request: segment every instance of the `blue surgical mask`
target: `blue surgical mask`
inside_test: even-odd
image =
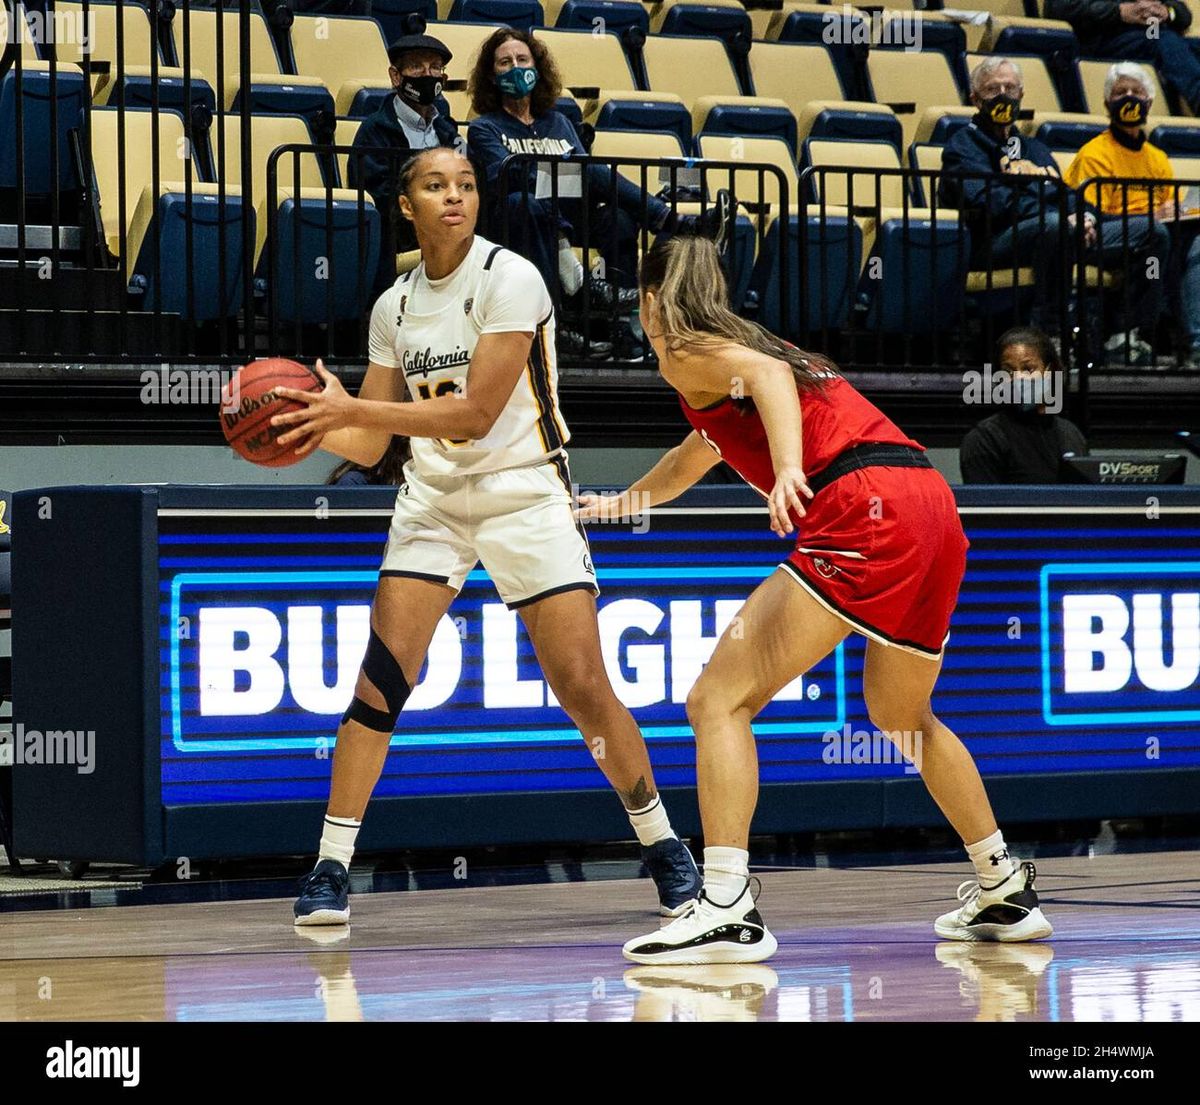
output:
[[[520,99],[530,95],[538,80],[538,70],[534,67],[514,67],[495,77],[497,86],[504,94]]]

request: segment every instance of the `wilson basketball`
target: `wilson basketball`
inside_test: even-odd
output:
[[[221,422],[226,440],[242,457],[256,464],[269,467],[287,467],[299,460],[294,451],[297,443],[281,447],[276,439],[290,428],[272,426],[270,420],[276,415],[301,409],[302,404],[277,396],[275,388],[284,387],[307,391],[321,391],[324,385],[315,371],[295,361],[279,358],[270,358],[252,362],[239,369],[222,391]]]

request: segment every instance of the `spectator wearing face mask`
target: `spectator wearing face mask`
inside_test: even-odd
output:
[[[943,151],[939,196],[942,203],[963,210],[971,232],[973,268],[1000,270],[1021,266],[1033,267],[1036,288],[1031,320],[1053,334],[1061,328],[1059,308],[1068,295],[1069,256],[1074,240],[1076,198],[1062,181],[1050,149],[1036,139],[1022,135],[1016,125],[1024,88],[1020,68],[1014,61],[999,57],[988,57],[971,72],[971,102],[978,110],[971,123],[955,133]],[[1095,239],[1093,215],[1084,212],[1087,245]],[[1064,200],[1068,226],[1061,226],[1059,199]],[[976,174],[968,178],[957,178],[956,173]],[[991,181],[978,174],[992,175]]]
[[[516,171],[499,180],[503,160],[515,153],[566,159],[588,155],[571,121],[555,108],[563,83],[547,45],[528,33],[501,27],[483,43],[468,84],[476,116],[467,132],[470,153],[485,175],[498,226],[508,226],[507,241],[514,250],[525,252],[542,273],[548,287],[575,296],[586,277],[570,246],[582,244],[582,201],[561,194],[556,207],[549,198],[536,198],[536,164],[529,164],[526,188]],[[620,174],[613,175],[606,166],[588,167],[588,244],[603,254],[609,279],[590,283],[591,304],[629,313],[637,309],[636,275],[638,231],[643,222],[652,234],[699,233],[714,239],[722,250],[734,219],[728,192],[721,189],[703,216],[678,216],[664,201],[643,191]],[[580,336],[559,327],[558,338],[564,352],[576,353],[583,344]]]
[[[1193,53],[1184,38],[1193,21],[1191,12],[1184,0],[1046,0],[1042,14],[1044,18],[1062,20],[1072,24],[1085,56],[1143,61],[1154,64],[1166,85],[1175,89],[1190,106],[1193,113],[1200,114],[1200,57]]]
[[[1064,452],[1086,455],[1089,449],[1082,433],[1072,422],[1047,408],[1060,405],[1066,388],[1061,362],[1047,335],[1036,328],[1020,327],[1007,331],[998,339],[995,364],[1013,380],[1013,403],[984,420],[967,433],[960,447],[960,464],[963,484],[1051,484],[1059,482],[1059,464]],[[1038,387],[1021,388],[1020,381],[1037,381]]]
[[[1105,85],[1105,101],[1110,120],[1110,128],[1083,145],[1069,167],[1064,178],[1075,189],[1096,178],[1112,179],[1114,183],[1088,186],[1083,199],[1099,209],[1101,249],[1105,262],[1111,262],[1130,249],[1135,255],[1128,266],[1121,266],[1135,286],[1130,305],[1139,324],[1129,358],[1139,364],[1149,361],[1152,350],[1140,335],[1150,336],[1165,303],[1167,260],[1173,243],[1170,228],[1161,219],[1174,217],[1176,189],[1120,185],[1122,179],[1172,180],[1175,175],[1168,156],[1148,140],[1146,125],[1155,94],[1148,72],[1134,62],[1118,62],[1109,69]],[[1180,229],[1179,246],[1184,257],[1181,302],[1181,320],[1188,346],[1183,365],[1200,369],[1200,240],[1193,231]],[[1122,334],[1108,342],[1109,352],[1122,355]],[[1159,261],[1154,279],[1148,278],[1146,259],[1152,256]]]
[[[351,155],[348,159],[348,187],[355,188],[361,183],[380,213],[382,232],[380,263],[374,286],[377,294],[395,282],[397,254],[418,249],[413,225],[399,215],[396,177],[406,152],[436,146],[448,146],[465,153],[466,146],[449,114],[448,103],[441,97],[446,69],[453,55],[439,39],[422,34],[398,38],[389,48],[389,76],[395,93],[361,124],[353,144],[355,149],[382,147],[398,151],[393,157],[376,154]]]

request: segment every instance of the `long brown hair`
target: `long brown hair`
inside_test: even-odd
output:
[[[562,80],[556,64],[547,46],[527,31],[504,27],[496,30],[482,44],[468,80],[468,89],[473,109],[477,115],[485,115],[502,110],[502,94],[495,81],[494,64],[495,53],[502,44],[510,40],[516,40],[529,47],[538,75],[538,81],[531,94],[530,112],[536,118],[553,109],[562,92]]]
[[[669,352],[700,352],[709,347],[731,342],[790,364],[799,389],[818,392],[828,377],[839,373],[835,364],[823,355],[799,349],[775,335],[757,323],[740,317],[729,306],[729,292],[715,244],[709,239],[693,235],[676,235],[658,239],[643,258],[638,272],[641,292],[654,291],[657,297],[665,345]]]

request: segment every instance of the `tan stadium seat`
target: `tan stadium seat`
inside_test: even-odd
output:
[[[724,46],[720,39],[683,36],[651,36],[646,41],[643,52],[649,84],[652,90],[677,94],[690,107],[703,95],[739,96],[741,90]]]
[[[618,130],[597,130],[591,153],[596,157],[629,158],[683,158],[685,154],[675,133],[659,133]],[[653,195],[658,192],[661,186],[658,170],[649,166],[646,170],[645,185],[648,192]],[[618,172],[639,187],[643,186],[640,166],[618,166]]]
[[[974,106],[955,106],[939,105],[925,108],[921,114],[915,130],[914,141],[918,143],[931,142],[933,134],[939,122],[946,117],[957,117],[971,120],[978,111]]]
[[[104,102],[97,95],[101,89],[115,83],[118,56],[117,43],[117,8],[114,4],[92,3],[88,9],[91,22],[91,59],[93,63],[101,61],[109,62],[109,73],[92,72],[92,89],[95,102]],[[128,75],[149,75],[153,48],[152,28],[145,9],[131,2],[122,7],[123,47],[125,71]],[[57,40],[55,46],[57,59],[83,65],[82,44],[74,34],[69,41]],[[62,0],[55,5],[56,19],[69,19],[73,26],[83,26],[83,5],[73,0]],[[160,65],[159,72],[162,76],[182,75],[182,70],[173,70]]]
[[[1059,170],[1060,175],[1065,176],[1070,165],[1075,158],[1077,151],[1073,150],[1062,150],[1056,149],[1050,151]]]
[[[121,113],[114,109],[96,108],[90,112],[92,162],[99,196],[101,219],[106,243],[111,254],[120,258],[122,225],[121,214],[121,193],[125,196],[124,228],[127,233],[132,226],[136,207],[143,192],[153,185],[153,161],[154,129],[151,111],[129,109],[124,112],[124,173],[121,177],[118,117]],[[159,181],[184,179],[187,162],[183,120],[174,112],[160,112],[158,120]],[[192,179],[198,182],[198,173]]]
[[[787,185],[789,209],[795,209],[799,203],[799,181],[794,161],[787,143],[778,138],[747,138],[713,135],[701,135],[698,140],[701,156],[714,161],[733,162],[743,161],[754,164],[766,164],[779,168]],[[733,182],[739,203],[776,208],[781,204],[779,178],[773,173],[764,173],[760,176],[759,171],[748,169],[743,171],[733,171]],[[710,193],[714,188],[729,187],[730,170],[716,169],[708,174],[708,185]]]
[[[452,78],[466,79],[470,73],[481,45],[501,25],[451,22],[432,22],[427,25],[426,33],[442,41],[453,55],[448,71]]]
[[[334,144],[340,146],[352,146],[363,120],[359,119],[340,118],[336,121]],[[343,186],[347,186],[349,180],[348,171],[349,154],[338,154],[337,159],[339,178]]]
[[[1010,27],[1023,27],[1071,32],[1074,30],[1066,21],[1037,18],[1030,18],[1023,15],[1004,15],[991,13],[982,40],[977,49],[979,53],[986,54],[995,52],[995,43],[1003,31]]]
[[[891,208],[903,207],[905,180],[897,175],[878,178],[878,188],[874,176],[870,173],[849,171],[844,173],[813,174],[813,189],[819,194],[823,183],[827,203],[846,207],[850,202],[850,183],[853,179],[854,208],[879,206]],[[809,159],[814,167],[844,167],[848,169],[898,169],[902,166],[895,148],[887,142],[858,142],[810,140],[807,147]]]
[[[755,8],[748,11],[751,19],[752,35],[752,41],[759,41],[767,39],[772,18],[775,13],[769,9]]]
[[[328,190],[323,186],[302,186],[300,192],[301,201],[354,203],[358,202],[358,189],[333,188]],[[254,269],[259,269],[270,228],[268,214],[268,200],[264,193],[255,203],[255,233],[256,237],[253,258]],[[276,210],[282,207],[285,202],[296,195],[295,191],[290,182],[286,187],[281,185],[277,192]],[[369,194],[363,192],[362,203],[364,208],[373,208],[374,204]]]
[[[313,139],[303,118],[289,115],[252,115],[251,120],[251,201],[257,209],[266,191],[268,157],[279,146],[295,144],[312,145]],[[214,169],[219,170],[222,147],[224,158],[224,179],[228,184],[241,185],[241,117],[234,115],[224,116],[223,132],[215,124],[211,138]],[[316,155],[302,152],[299,156],[301,187],[322,187],[324,182]],[[292,188],[294,184],[293,163],[297,155],[285,154],[277,160],[277,189]]]
[[[1104,104],[1104,87],[1106,75],[1112,64],[1110,61],[1080,60],[1078,64],[1089,113],[1100,115],[1107,115]],[[1141,64],[1155,90],[1154,105],[1165,111],[1165,101],[1156,71],[1150,64]]]
[[[781,10],[772,11],[765,38],[776,42],[791,14],[796,11],[814,13],[825,17],[835,10],[824,4],[815,3],[795,2],[791,0],[785,0]],[[840,4],[836,10],[840,11]]]
[[[218,59],[217,12],[192,8],[186,13],[180,8],[171,22],[171,30],[177,55],[181,66],[203,76],[213,88],[219,102],[227,109],[232,106],[240,86],[240,14],[235,11],[223,12],[221,55]],[[259,83],[282,80],[280,64],[264,18],[256,12],[250,12],[250,71]],[[185,54],[185,22],[189,28],[188,36],[190,53]],[[219,61],[222,67],[220,86],[218,82]]]
[[[125,262],[126,279],[130,279],[134,274],[143,245],[147,243],[157,207],[157,197],[172,195],[186,195],[188,188],[187,181],[161,181],[156,195],[151,182],[146,183],[136,201],[130,205],[129,224]],[[220,185],[193,180],[190,187],[192,196],[219,197],[223,195],[231,199],[241,196],[240,188],[230,185],[222,189]],[[167,267],[168,258],[164,251],[162,255],[163,269]]]
[[[845,94],[829,54],[822,46],[763,42],[752,45],[748,59],[755,95],[784,100],[798,118],[806,102],[814,100],[845,100]],[[804,74],[804,80],[797,80],[797,74]]]
[[[890,104],[915,104],[915,113],[900,113],[905,147],[915,139],[917,126],[925,109],[930,106],[961,104],[961,96],[947,60],[940,52],[909,52],[902,50],[878,50],[871,53],[868,62],[868,70],[877,103]]]
[[[751,108],[767,108],[788,110],[788,105],[780,99],[756,96],[747,96],[708,95],[697,98],[692,106],[692,129],[694,134],[700,134],[703,129],[712,110],[718,106],[734,105]]]
[[[1200,158],[1192,158],[1175,156],[1170,158],[1170,163],[1177,179],[1186,180],[1200,181]]]
[[[599,115],[605,105],[611,102],[650,103],[668,103],[685,107],[684,103],[680,97],[668,92],[631,91],[604,89],[600,89],[598,97],[586,100],[581,106],[582,114],[585,122],[596,125]]]
[[[970,10],[984,10],[994,16],[1014,18],[1025,18],[1025,10],[1023,0],[973,0]]]
[[[338,114],[347,111],[357,90],[358,82],[372,82],[376,86],[389,84],[388,72],[390,64],[382,33],[377,22],[368,18],[310,16],[296,15],[290,31],[292,47],[298,73],[321,80],[334,96]]]
[[[1020,67],[1024,91],[1022,99],[1022,109],[1047,112],[1058,112],[1063,109],[1055,85],[1043,58],[1023,55],[1014,58],[1015,63]],[[978,54],[967,54],[966,61],[968,72],[972,71],[988,55]]]
[[[595,35],[585,30],[548,30],[536,28],[533,36],[545,44],[552,54],[567,87],[589,87],[631,91],[635,89],[634,79],[617,36],[610,33]],[[667,87],[657,91],[676,91]]]

